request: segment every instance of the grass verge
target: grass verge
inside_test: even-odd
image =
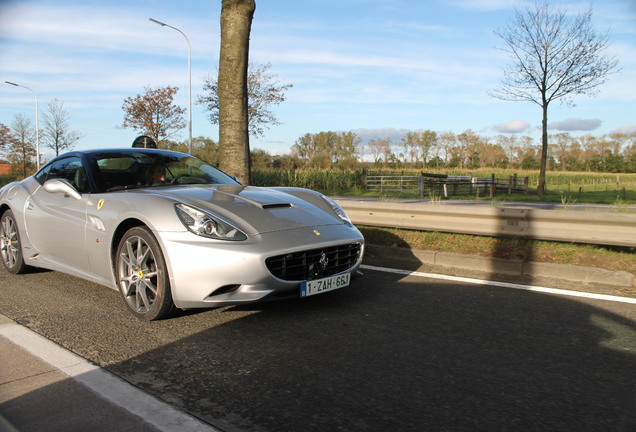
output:
[[[357,226],[364,236],[367,243],[380,246],[395,247],[467,254],[507,259],[563,264],[592,267],[615,271],[625,271],[636,275],[636,248],[616,247],[544,241],[525,239],[481,236],[388,228],[380,227]]]

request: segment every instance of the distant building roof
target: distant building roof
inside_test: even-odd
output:
[[[5,163],[0,163],[0,175],[2,175],[11,174],[12,170],[12,168],[11,164]]]

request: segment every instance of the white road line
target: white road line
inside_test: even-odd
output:
[[[528,291],[545,293],[576,297],[625,303],[636,304],[636,298],[607,295],[567,290],[556,289],[543,287],[502,282],[451,276],[429,273],[404,270],[366,265],[360,267],[364,269],[390,273],[411,276],[421,277],[480,285],[486,285]]]
[[[177,430],[185,432],[220,432],[220,431],[141,390],[107,371],[25,327],[17,324],[0,324],[0,335],[59,370],[70,378],[82,384],[102,398],[139,417],[161,431],[172,432]]]

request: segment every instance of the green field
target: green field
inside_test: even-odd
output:
[[[428,169],[427,173],[465,176],[506,178],[516,174],[520,182],[527,176],[529,188],[529,194],[520,193],[509,195],[504,191],[500,191],[493,198],[487,193],[451,196],[450,199],[474,199],[500,201],[519,201],[552,202],[565,204],[584,203],[596,203],[614,205],[619,209],[627,205],[636,204],[636,174],[583,173],[579,172],[550,172],[547,176],[546,195],[540,199],[536,194],[539,172],[535,171],[503,170],[449,170],[437,171]],[[368,191],[363,188],[363,171],[313,170],[280,171],[272,170],[263,170],[252,172],[252,184],[259,186],[289,186],[309,188],[331,195],[365,196],[383,198],[418,198],[441,200],[440,194],[425,194],[421,196],[419,190],[389,191]],[[369,170],[366,175],[403,176],[418,176],[421,170],[389,170],[375,171]]]

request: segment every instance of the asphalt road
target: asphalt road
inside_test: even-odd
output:
[[[143,389],[225,431],[578,431],[636,431],[636,306],[629,304],[574,298],[368,271],[350,287],[310,298],[179,314],[176,318],[150,323],[139,321],[127,313],[117,292],[56,272],[41,272],[18,276],[0,272],[0,313],[42,334]]]

